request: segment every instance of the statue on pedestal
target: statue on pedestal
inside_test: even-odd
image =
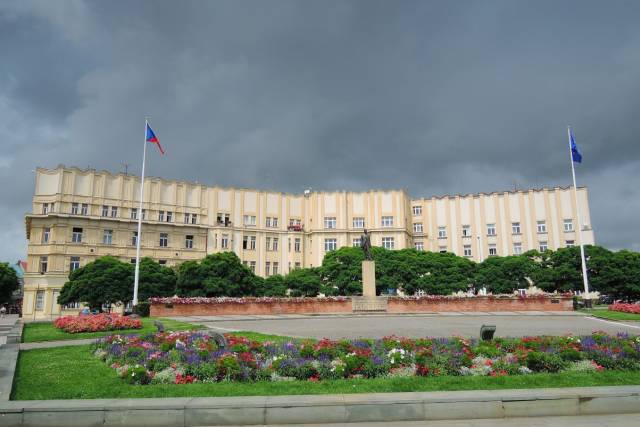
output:
[[[371,241],[370,236],[366,229],[364,229],[364,231],[362,235],[361,236],[361,247],[364,253],[364,258],[368,261],[372,261],[373,257],[371,251]]]

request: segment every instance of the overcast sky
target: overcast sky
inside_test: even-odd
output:
[[[52,1],[2,0],[0,10],[0,260],[13,261],[26,255],[24,216],[30,209],[34,188],[33,169],[64,164],[119,172],[127,162],[131,173],[139,173],[145,114],[149,116],[167,155],[149,151],[148,171],[151,175],[214,184],[300,192],[305,188],[359,190],[404,188],[414,197],[570,184],[571,180],[565,125],[572,124],[584,161],[577,169],[578,184],[589,186],[592,218],[597,243],[610,248],[640,249],[640,1],[319,1]]]

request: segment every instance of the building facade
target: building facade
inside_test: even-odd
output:
[[[291,194],[258,190],[226,188],[146,177],[143,209],[139,210],[140,180],[135,176],[60,166],[55,169],[36,169],[32,212],[26,215],[26,234],[29,241],[23,305],[24,319],[50,319],[68,310],[76,312],[78,307],[59,307],[55,301],[70,272],[100,256],[111,255],[135,263],[138,215],[142,215],[141,257],[148,256],[168,265],[175,265],[186,260],[198,260],[209,254],[224,251],[234,251],[246,266],[261,276],[287,273],[296,268],[320,266],[326,252],[346,246],[357,246],[363,229],[370,230],[372,244],[390,249],[415,248],[419,250],[450,252],[478,261],[490,256],[519,254],[531,249],[546,250],[580,244],[573,188],[550,188],[412,199],[402,190],[355,192],[340,191]],[[584,244],[594,244],[594,239],[589,210],[587,188],[578,188]]]

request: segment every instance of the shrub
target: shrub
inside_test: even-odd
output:
[[[559,371],[566,367],[566,364],[560,356],[538,351],[532,351],[527,356],[526,363],[528,368],[535,372],[547,372],[554,373]]]
[[[143,302],[139,302],[135,307],[134,305],[133,313],[134,313],[142,317],[149,317],[150,315],[150,304],[147,300]]]

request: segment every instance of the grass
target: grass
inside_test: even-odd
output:
[[[610,311],[606,309],[598,308],[591,309],[582,309],[581,312],[587,313],[595,317],[611,320],[618,321],[640,321],[640,314],[626,313],[627,312]]]
[[[526,388],[594,386],[615,385],[640,385],[640,372],[628,372],[608,371],[597,373],[534,374],[523,376],[483,377],[459,377],[455,376],[365,379],[307,382],[303,381],[283,382],[227,383],[172,385],[149,385],[143,386],[129,385],[117,376],[115,371],[92,355],[91,345],[20,351],[11,399],[16,400],[56,399],[129,398],[220,396],[279,395],[429,391]]]
[[[26,343],[31,342],[51,341],[60,340],[73,340],[100,337],[116,333],[124,334],[143,333],[155,332],[157,329],[152,322],[159,319],[164,325],[166,330],[180,330],[203,329],[203,326],[169,319],[159,318],[141,318],[143,326],[141,329],[131,329],[115,331],[93,332],[87,332],[71,334],[54,327],[51,322],[46,322],[29,323],[25,324],[22,336],[22,342]]]

